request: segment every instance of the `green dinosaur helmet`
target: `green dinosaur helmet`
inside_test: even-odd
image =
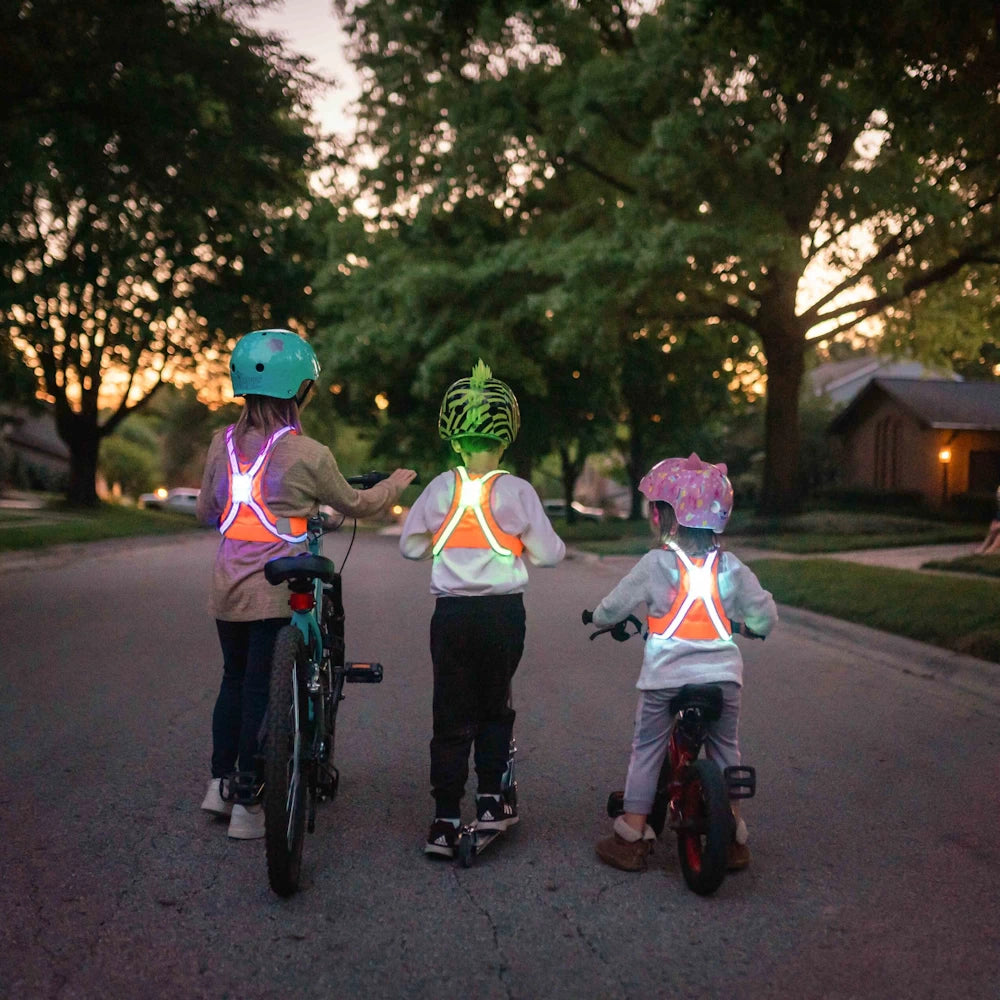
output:
[[[288,330],[269,329],[250,332],[240,339],[232,353],[230,368],[234,396],[259,395],[286,399],[295,398],[303,381],[316,379],[320,371],[320,366],[312,347],[300,337]]]
[[[438,421],[439,434],[445,441],[454,441],[472,435],[493,438],[506,448],[516,439],[520,425],[520,415],[517,399],[508,385],[492,376],[491,370],[480,358],[469,377],[457,380],[446,391],[440,409]]]

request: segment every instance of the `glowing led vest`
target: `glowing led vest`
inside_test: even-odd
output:
[[[694,562],[672,541],[667,547],[678,557],[680,573],[680,586],[671,607],[665,615],[658,617],[648,616],[647,622],[650,633],[681,639],[696,640],[730,639],[732,633],[720,598],[718,584],[718,548],[711,551],[703,563]]]
[[[234,427],[230,426],[226,434],[226,446],[228,458],[228,498],[220,520],[219,531],[226,538],[247,541],[272,542],[278,539],[290,542],[301,542],[307,539],[306,519],[301,517],[292,518],[276,517],[265,504],[262,493],[263,480],[270,457],[277,442],[288,433],[297,433],[292,426],[281,427],[270,436],[252,463],[240,463],[233,440]]]
[[[456,477],[453,501],[441,527],[434,536],[432,553],[435,557],[445,548],[489,548],[499,555],[510,556],[520,556],[524,548],[523,544],[517,536],[506,533],[498,525],[493,515],[490,503],[493,488],[500,475],[508,474],[503,470],[494,470],[481,477],[470,478],[464,466],[455,469]]]

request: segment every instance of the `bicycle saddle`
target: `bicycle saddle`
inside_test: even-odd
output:
[[[723,706],[723,695],[721,687],[715,684],[687,684],[682,686],[680,690],[671,700],[669,706],[671,713],[675,715],[684,709],[693,708],[698,708],[702,710],[706,721],[715,721],[720,717]]]
[[[273,585],[289,581],[294,585],[311,586],[314,580],[319,579],[325,583],[331,583],[336,576],[336,567],[332,560],[323,556],[305,553],[297,556],[280,557],[269,561],[265,564],[264,571],[267,581]]]

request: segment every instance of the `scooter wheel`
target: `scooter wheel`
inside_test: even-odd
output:
[[[607,815],[611,818],[615,818],[623,814],[624,810],[624,791],[614,791],[609,794],[606,807]]]
[[[457,846],[458,855],[460,862],[464,868],[470,868],[474,854],[473,839],[472,834],[468,832],[464,832],[459,835]]]

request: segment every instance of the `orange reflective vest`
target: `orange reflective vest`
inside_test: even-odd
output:
[[[267,506],[263,498],[262,487],[269,459],[277,442],[288,433],[298,433],[292,426],[281,427],[270,436],[253,462],[240,462],[233,440],[234,427],[230,426],[226,434],[226,446],[228,458],[228,494],[225,508],[221,515],[219,529],[222,535],[230,539],[269,543],[277,539],[289,542],[301,542],[307,539],[307,518],[276,517]]]
[[[503,531],[498,525],[491,510],[491,497],[493,488],[499,477],[507,473],[503,470],[494,470],[482,476],[470,476],[464,467],[458,467],[455,471],[456,478],[452,504],[441,526],[433,538],[432,553],[435,557],[445,548],[489,548],[499,555],[519,557],[525,548],[519,537]]]
[[[657,617],[649,616],[647,622],[650,633],[674,638],[692,640],[731,639],[732,632],[719,595],[718,578],[718,549],[713,549],[703,561],[692,561],[674,542],[665,546],[675,553],[679,563],[680,585],[672,605],[665,615]]]

